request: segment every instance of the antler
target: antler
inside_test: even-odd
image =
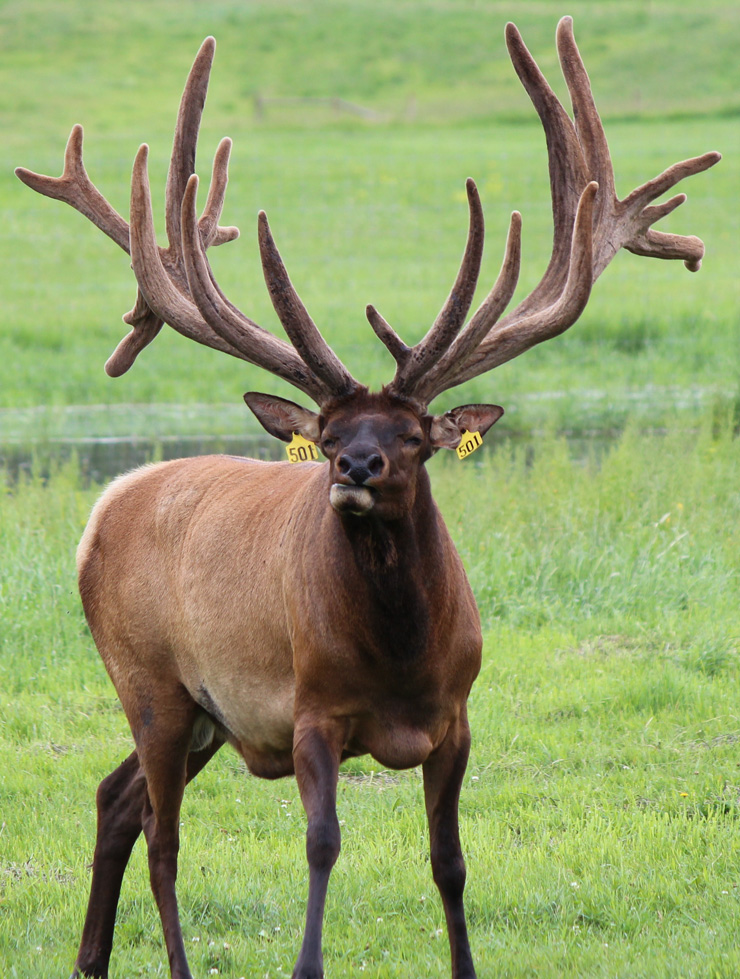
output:
[[[440,353],[435,326],[410,352],[396,336],[389,348],[398,362],[396,374],[388,390],[427,403],[443,391],[490,370],[567,329],[578,319],[588,300],[593,283],[621,247],[642,256],[683,260],[689,270],[698,271],[705,248],[698,237],[660,233],[651,226],[686,200],[682,193],[657,206],[651,203],[684,178],[710,168],[722,157],[714,151],[676,164],[620,200],[616,197],[613,171],[607,142],[591,92],[590,82],[573,37],[572,17],[563,17],[558,26],[556,38],[561,65],[573,106],[575,123],[571,121],[530,54],[514,24],[507,24],[506,40],[512,62],[542,121],[547,141],[554,227],[553,250],[546,272],[534,291],[503,319],[499,319],[516,286],[519,265],[520,216],[514,211],[503,267],[496,285],[460,335],[453,329],[444,334],[448,349]],[[367,312],[374,329],[379,321],[388,337],[393,331],[371,306]]]
[[[513,212],[501,274],[485,300],[463,329],[475,290],[482,254],[485,223],[475,182],[467,181],[470,222],[466,247],[455,284],[427,336],[409,348],[372,305],[366,310],[370,324],[396,360],[397,370],[387,391],[426,404],[443,391],[491,369],[571,327],[586,306],[593,283],[621,247],[640,255],[683,260],[689,270],[698,271],[705,247],[698,237],[657,233],[651,226],[686,200],[684,193],[656,206],[652,202],[684,178],[714,166],[721,154],[711,153],[676,164],[620,201],[616,196],[610,155],[588,78],[573,37],[572,19],[564,16],[557,28],[558,53],[574,110],[573,123],[550,88],[513,24],[507,24],[506,39],[512,62],[541,119],[548,149],[554,230],[552,256],[541,282],[513,311],[501,318],[518,282],[521,245],[521,216]],[[186,337],[263,367],[301,389],[319,404],[360,387],[328,346],[293,288],[262,211],[259,218],[259,242],[264,274],[273,305],[292,343],[285,342],[263,329],[234,306],[218,287],[206,258],[206,248],[237,238],[238,229],[218,226],[228,178],[229,139],[222,140],[215,157],[210,192],[200,220],[196,210],[198,179],[193,175],[197,139],[215,48],[214,38],[206,38],[194,62],[181,100],[166,190],[166,224],[169,247],[163,250],[156,243],[147,171],[148,146],[141,146],[133,167],[130,227],[91,183],[82,162],[82,127],[74,127],[67,148],[63,176],[53,179],[18,167],[17,175],[36,191],[71,204],[129,253],[139,287],[135,307],[123,319],[134,327],[105,365],[109,375],[122,374],[166,322]]]
[[[128,370],[141,350],[153,340],[165,322],[190,339],[268,369],[319,401],[355,388],[355,382],[326,345],[296,296],[291,308],[301,321],[291,334],[295,347],[269,333],[234,308],[216,287],[204,257],[206,248],[236,239],[239,229],[218,225],[226,192],[231,139],[223,139],[216,150],[209,193],[201,218],[190,213],[195,204],[195,183],[187,197],[188,183],[194,171],[197,141],[215,50],[215,41],[211,36],[204,41],[190,71],[180,103],[166,187],[166,228],[169,245],[165,250],[157,246],[147,170],[148,146],[142,145],[135,159],[132,177],[130,225],[119,215],[89,179],[82,158],[83,127],[75,126],[66,147],[64,173],[57,179],[17,167],[17,176],[35,191],[67,203],[82,213],[130,255],[138,286],[136,304],[123,320],[133,327],[105,365],[108,374],[116,377]],[[184,242],[191,251],[198,250],[211,290],[205,316],[192,300],[183,250]],[[289,296],[292,288],[274,244],[270,266],[280,295]],[[301,344],[296,342],[295,331],[307,331],[308,338]],[[183,213],[187,213],[188,229],[183,228]]]

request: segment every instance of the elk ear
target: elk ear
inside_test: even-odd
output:
[[[478,432],[482,437],[504,413],[504,409],[498,405],[472,404],[457,407],[443,414],[432,418],[430,435],[432,444],[435,449],[444,448],[454,449],[459,445],[463,432]]]
[[[253,392],[249,392],[244,395],[244,400],[262,425],[269,433],[285,442],[290,442],[294,433],[298,433],[311,442],[318,442],[320,435],[318,414],[280,397]]]

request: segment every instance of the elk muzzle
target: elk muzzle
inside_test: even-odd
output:
[[[375,504],[375,487],[369,483],[377,480],[388,472],[388,461],[375,445],[352,444],[335,461],[335,475],[338,479],[331,486],[330,503],[338,513],[368,514]]]

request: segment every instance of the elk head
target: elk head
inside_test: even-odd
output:
[[[440,416],[432,416],[419,403],[385,392],[373,393],[362,386],[351,393],[327,402],[318,414],[283,398],[252,392],[245,394],[245,400],[267,432],[288,443],[295,432],[316,444],[330,463],[330,503],[339,514],[365,515],[371,513],[383,519],[399,518],[409,513],[414,504],[418,469],[440,448],[456,448],[465,430],[479,432],[482,437],[503,413],[503,407],[492,405],[468,405],[456,408]]]

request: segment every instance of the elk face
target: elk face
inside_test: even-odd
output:
[[[325,404],[320,415],[281,398],[255,393],[245,394],[245,400],[267,431],[286,442],[297,432],[317,445],[330,464],[330,503],[339,514],[372,515],[383,520],[399,519],[410,512],[414,504],[419,470],[431,455],[441,448],[456,448],[464,431],[478,431],[482,435],[503,415],[503,408],[495,405],[467,405],[438,416],[429,415],[423,407],[409,400],[387,393],[373,394],[363,390]]]
[[[330,407],[322,412],[319,448],[329,461],[331,486],[330,503],[339,514],[368,515],[372,510],[376,517],[383,519],[397,519],[410,512],[415,499],[418,470],[431,454],[428,417],[413,406],[398,399],[382,395],[354,397],[348,403]]]

